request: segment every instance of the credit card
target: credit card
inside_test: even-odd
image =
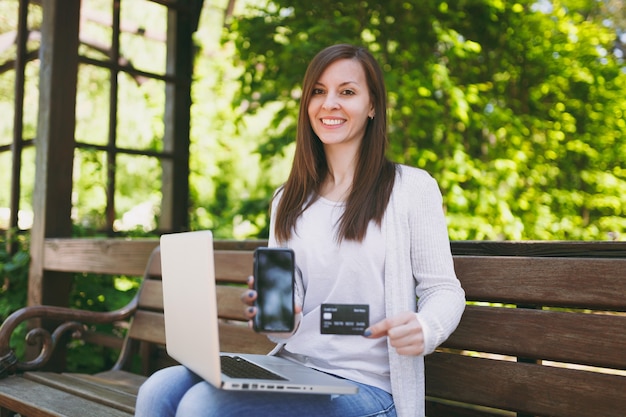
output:
[[[321,304],[321,321],[320,328],[321,334],[361,335],[369,325],[369,305],[361,304]]]

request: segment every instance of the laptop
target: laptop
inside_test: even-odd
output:
[[[160,241],[166,344],[167,354],[219,389],[231,390],[323,394],[354,394],[358,392],[358,386],[346,380],[313,369],[281,357],[255,354],[227,353],[220,351],[212,231],[196,231],[161,235]],[[193,326],[189,325],[189,317],[195,317]],[[238,367],[235,372],[229,370],[230,366]]]

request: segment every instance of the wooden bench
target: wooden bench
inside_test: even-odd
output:
[[[466,243],[458,242],[453,248],[456,272],[466,292],[468,305],[458,328],[439,351],[426,358],[427,415],[431,417],[442,416],[501,416],[614,417],[626,415],[626,251],[625,242],[583,243]],[[468,404],[475,410],[465,409]]]
[[[46,246],[47,269],[61,271],[74,271],[88,259],[92,264],[87,272],[116,272],[115,257],[151,252],[147,264],[143,256],[144,279],[136,297],[122,309],[107,313],[98,313],[57,307],[39,306],[19,310],[7,319],[0,329],[0,374],[4,366],[6,372],[18,372],[0,380],[0,405],[3,417],[11,415],[10,410],[24,416],[133,416],[138,388],[148,375],[158,369],[175,363],[164,351],[163,303],[160,276],[160,252],[155,242],[142,242],[120,246],[107,240],[87,242],[76,240],[50,240]],[[223,242],[221,248],[216,243],[215,262],[218,283],[219,315],[222,320],[220,331],[220,342],[224,349],[237,352],[267,353],[273,346],[266,337],[255,333],[248,329],[240,299],[247,277],[252,271],[252,249],[261,243],[249,242]],[[36,371],[44,365],[48,354],[61,339],[61,333],[74,332],[90,337],[85,324],[120,322],[131,318],[119,358],[113,369],[93,375]],[[45,341],[41,356],[29,362],[17,362],[8,344],[10,335],[18,323],[31,318],[53,319],[63,322],[51,336],[44,330],[37,330]],[[132,356],[141,357],[141,375],[128,371]],[[190,329],[193,329],[193,317],[190,317]]]
[[[626,405],[626,246],[623,242],[580,244],[556,243],[515,243],[452,242],[457,273],[466,291],[469,304],[458,329],[440,349],[426,358],[427,388],[427,416],[434,417],[520,416],[603,417],[623,416]],[[49,307],[31,307],[15,313],[0,329],[0,361],[17,373],[0,380],[0,405],[3,417],[11,415],[11,410],[25,416],[128,416],[133,414],[137,389],[150,372],[173,363],[164,353],[159,250],[151,255],[138,296],[125,308],[109,313],[93,313]],[[93,375],[38,371],[42,361],[12,364],[8,338],[17,322],[39,315],[80,323],[132,319],[118,362],[112,370]],[[221,284],[219,291],[219,314],[224,319],[219,340],[226,351],[267,352],[272,346],[264,337],[251,332],[245,327],[239,295],[252,266],[252,250],[265,242],[217,242],[216,247],[216,271]],[[90,272],[115,270],[116,258],[132,256],[145,258],[156,242],[140,248],[136,242],[123,245],[74,239],[49,241],[46,246],[47,269],[76,272],[88,261]],[[139,352],[143,362],[141,375],[125,370],[134,352]],[[82,329],[82,324],[65,324],[67,330]],[[60,339],[53,336],[49,345]]]

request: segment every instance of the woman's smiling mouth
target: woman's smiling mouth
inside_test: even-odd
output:
[[[345,121],[341,119],[321,119],[322,124],[329,126],[334,126],[339,125],[344,123]]]

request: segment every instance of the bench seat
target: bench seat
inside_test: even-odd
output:
[[[133,416],[136,394],[140,381],[130,382],[121,390],[115,388],[115,380],[101,379],[95,383],[91,383],[71,374],[63,374],[40,372],[28,372],[21,375],[12,375],[0,381],[0,403],[7,410],[3,411],[3,416],[10,416],[8,409],[23,416],[30,416],[34,417],[45,416],[88,417],[95,416],[126,417]]]

